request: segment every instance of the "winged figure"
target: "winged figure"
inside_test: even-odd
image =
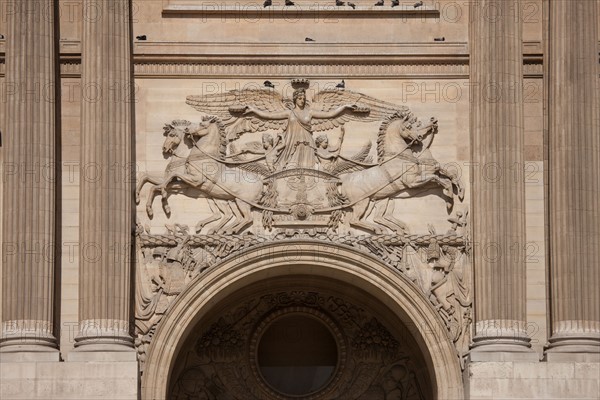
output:
[[[224,93],[201,96],[188,96],[186,102],[197,110],[220,118],[226,127],[227,138],[230,142],[246,132],[263,132],[269,130],[279,131],[273,147],[274,156],[273,166],[275,170],[298,168],[314,168],[320,163],[313,133],[331,130],[350,121],[370,122],[379,121],[390,115],[408,112],[408,108],[379,100],[363,94],[347,90],[331,89],[322,90],[313,97],[312,102],[307,101],[305,88],[295,89],[292,99],[284,99],[280,93],[269,89],[257,89],[235,90]]]

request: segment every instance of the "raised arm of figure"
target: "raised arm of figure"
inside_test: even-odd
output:
[[[311,111],[311,116],[317,118],[322,119],[326,119],[335,118],[337,117],[345,111],[348,110],[356,110],[358,107],[355,105],[344,105],[330,111]]]
[[[246,107],[244,115],[250,114],[254,114],[260,118],[272,120],[280,120],[289,118],[289,111],[284,111],[272,112],[261,110],[251,105]]]

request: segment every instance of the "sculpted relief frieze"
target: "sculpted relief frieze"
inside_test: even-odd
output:
[[[163,155],[167,161],[163,171],[144,173],[137,178],[136,201],[141,204],[138,213],[137,345],[142,360],[157,325],[181,290],[206,269],[247,249],[278,241],[311,240],[351,246],[379,258],[415,283],[438,311],[461,358],[468,348],[471,317],[471,272],[467,205],[463,203],[465,189],[459,176],[439,163],[432,148],[439,129],[436,117],[420,119],[405,106],[391,103],[345,88],[323,89],[312,95],[308,79],[292,80],[293,94],[289,99],[273,87],[237,90],[207,95],[190,95],[185,102],[201,113],[196,120],[173,119],[164,125]],[[403,208],[403,200],[435,198],[444,200],[438,205],[447,209],[447,231],[439,234],[433,224],[441,225],[438,221],[423,220],[429,232],[416,232]],[[166,219],[165,231],[159,233],[150,221],[159,214]],[[174,208],[181,197],[193,202],[184,213]],[[200,205],[211,212],[202,214],[192,211]]]

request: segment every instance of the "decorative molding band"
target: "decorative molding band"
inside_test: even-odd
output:
[[[81,60],[75,60],[71,59],[66,61],[61,59],[60,67],[60,71],[61,77],[81,77]]]
[[[239,75],[247,77],[259,76],[282,77],[300,75],[312,78],[325,77],[363,77],[368,78],[391,77],[403,77],[420,78],[443,77],[468,78],[468,64],[386,64],[382,63],[372,64],[363,63],[357,64],[284,63],[195,63],[159,62],[143,63],[135,63],[134,69],[136,77],[209,77],[213,78],[220,77],[229,77]]]
[[[542,78],[543,76],[543,64],[541,61],[538,63],[530,63],[526,62],[523,66],[523,73],[525,78]]]
[[[211,18],[221,18],[261,20],[285,19],[292,20],[311,18],[327,19],[350,18],[384,18],[388,19],[407,18],[440,18],[440,10],[425,6],[416,8],[411,4],[401,4],[397,8],[369,6],[356,6],[352,8],[348,6],[339,7],[332,4],[323,4],[315,3],[303,4],[299,2],[292,6],[276,6],[264,7],[261,0],[241,4],[229,5],[213,3],[208,3],[201,5],[169,5],[163,8],[162,17],[193,17],[206,19]]]
[[[229,77],[240,75],[247,77],[257,76],[284,77],[299,74],[310,78],[343,76],[367,78],[422,78],[426,79],[437,78],[469,78],[469,64],[348,64],[344,65],[328,64],[278,64],[274,63],[262,64],[206,63],[164,62],[136,62],[134,66],[135,78],[174,78]],[[81,65],[79,60],[70,59],[61,61],[60,69],[62,77],[79,77],[81,73]],[[524,68],[524,78],[543,78],[543,65],[537,63],[533,64],[525,63]],[[4,76],[4,60],[0,60],[0,76]]]

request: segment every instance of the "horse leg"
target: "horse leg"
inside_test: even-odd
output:
[[[146,183],[152,183],[153,185],[157,185],[161,182],[163,178],[161,177],[157,177],[146,174],[143,174],[138,180],[138,182],[136,186],[135,195],[135,200],[136,204],[140,204],[140,194],[141,190]]]
[[[407,234],[409,230],[407,225],[393,216],[394,208],[395,208],[394,201],[387,198],[382,200],[383,205],[378,211],[374,219],[374,221],[385,226],[389,228],[398,234]]]
[[[434,181],[443,188],[443,194],[447,197],[446,204],[448,210],[452,210],[454,199],[453,186],[452,181],[448,178],[443,178],[436,175],[431,175],[427,181]]]
[[[219,229],[225,232],[231,232],[234,227],[243,219],[243,216],[235,202],[231,201],[224,201],[225,205],[227,208],[229,213],[229,217],[220,224]]]
[[[153,185],[150,189],[148,197],[146,204],[146,210],[147,214],[151,219],[154,215],[152,206],[155,196],[156,198],[157,192],[160,192],[160,189],[157,189],[158,185]]]
[[[212,213],[212,215],[198,222],[195,227],[195,232],[198,234],[205,225],[220,219],[222,215],[218,208],[217,207],[214,200],[209,198],[207,198],[208,205]]]
[[[209,234],[219,234],[223,233],[222,230],[225,225],[229,222],[235,213],[237,209],[236,209],[235,205],[231,206],[232,201],[220,200],[215,200],[215,203],[219,209],[223,214],[223,216],[218,224],[214,227],[210,229]]]
[[[433,174],[423,175],[422,174],[417,176],[415,180],[405,181],[404,182],[407,187],[412,189],[424,186],[429,183],[433,182],[442,187],[443,195],[447,198],[446,203],[448,210],[452,210],[454,197],[453,196],[453,189],[452,182],[446,178],[442,178],[438,176]]]
[[[438,173],[443,177],[449,179],[454,186],[455,187],[456,187],[458,197],[461,201],[464,200],[465,190],[465,189],[460,180],[455,174],[446,170],[441,168]]]
[[[238,233],[247,227],[252,224],[253,221],[251,213],[251,209],[250,205],[239,199],[236,199],[235,202],[238,207],[241,214],[241,221],[234,226],[228,229],[227,234],[236,234]]]
[[[383,218],[389,203],[389,198],[385,198],[377,202],[375,206],[375,214],[373,220],[376,223],[384,226],[394,231],[398,231],[400,227],[391,224],[387,219]]]
[[[349,224],[351,226],[373,232],[376,234],[382,234],[383,230],[379,227],[363,220],[366,215],[367,208],[368,208],[371,201],[369,198],[366,198],[361,200],[354,204],[352,212],[350,216]]]

